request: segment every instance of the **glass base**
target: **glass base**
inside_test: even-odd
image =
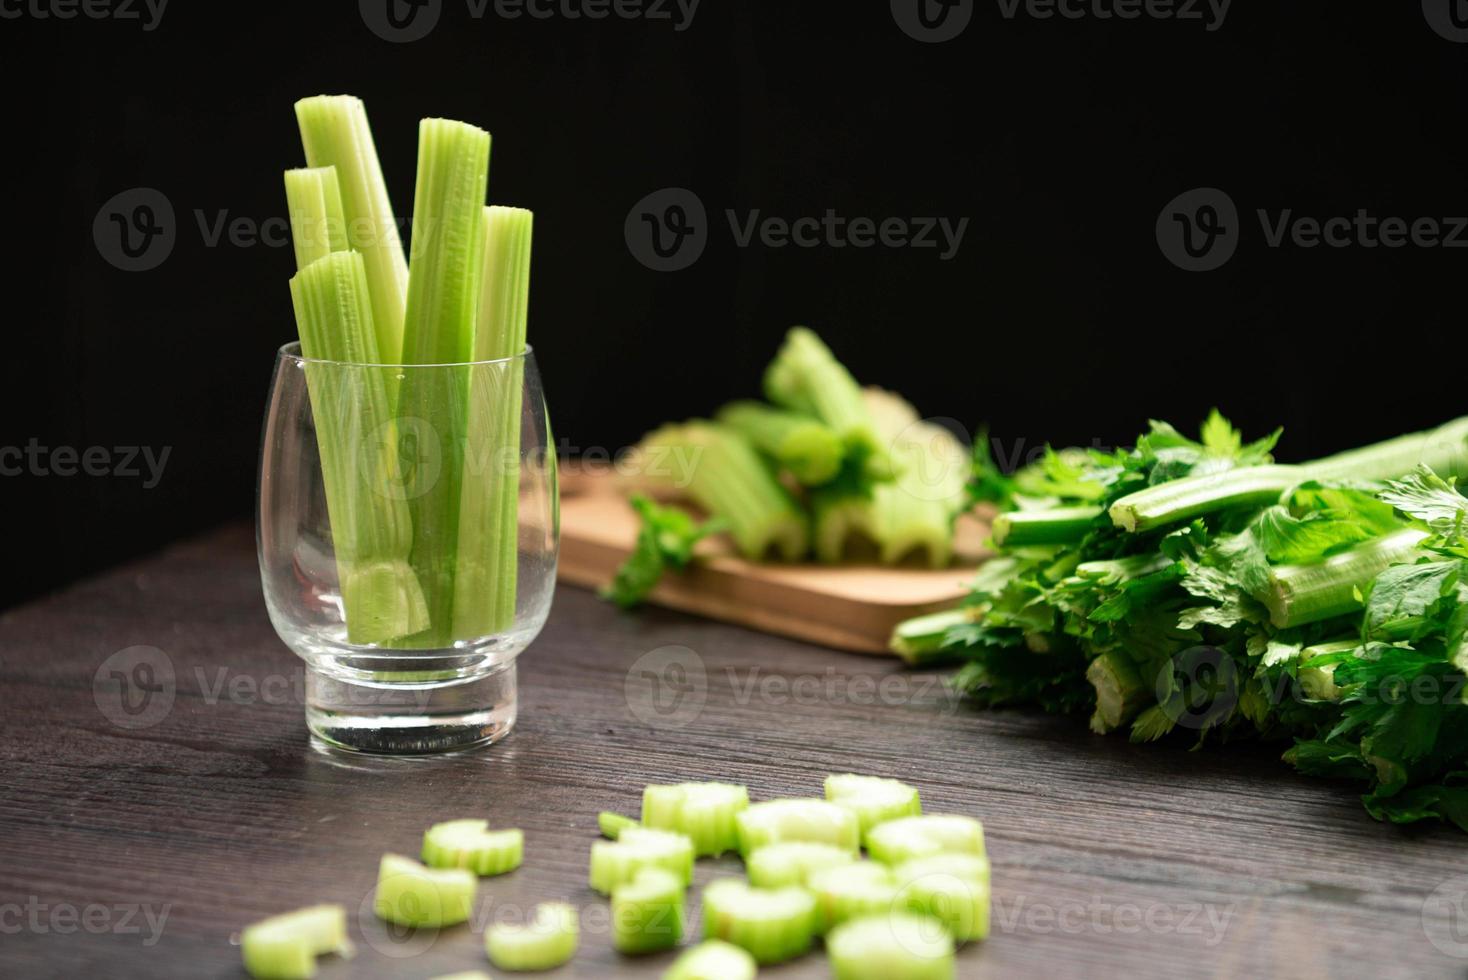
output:
[[[366,753],[393,755],[454,752],[492,744],[511,732],[517,716],[516,668],[513,660],[482,674],[448,680],[422,678],[426,671],[406,672],[331,669],[331,665],[310,666],[306,673],[306,721],[313,736],[337,748]]]

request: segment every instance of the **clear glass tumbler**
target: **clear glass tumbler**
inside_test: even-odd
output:
[[[305,704],[308,727],[315,736],[339,748],[389,754],[453,751],[490,743],[509,733],[517,714],[515,658],[536,638],[548,615],[554,586],[558,541],[557,476],[541,385],[532,352],[501,360],[449,365],[390,366],[305,359],[294,342],[279,351],[265,420],[259,472],[257,544],[266,606],[279,637],[306,662]]]

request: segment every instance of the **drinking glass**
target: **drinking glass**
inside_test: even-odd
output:
[[[557,476],[541,385],[532,350],[502,360],[440,365],[373,365],[308,359],[293,342],[278,352],[264,426],[259,470],[257,544],[265,601],[273,625],[285,644],[305,661],[305,712],[312,735],[339,748],[384,754],[447,752],[492,743],[508,733],[516,720],[516,658],[537,636],[547,618],[553,594],[558,544]]]

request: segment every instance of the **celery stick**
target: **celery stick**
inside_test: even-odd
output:
[[[829,844],[806,841],[787,841],[763,846],[753,851],[746,860],[746,873],[751,884],[759,888],[805,887],[810,877],[819,871],[852,863],[857,860],[856,854],[848,849]]]
[[[1065,544],[1080,541],[1090,529],[1096,518],[1101,517],[1102,509],[1098,507],[1079,506],[1031,511],[1015,511],[997,516],[991,526],[994,543],[999,546],[1014,548],[1040,544]]]
[[[642,826],[638,821],[620,814],[604,811],[598,814],[598,827],[603,836],[613,841],[617,840],[623,831],[629,828]]]
[[[484,278],[471,359],[501,363],[473,367],[469,379],[466,460],[460,510],[454,604],[454,638],[462,640],[504,631],[512,625],[515,612],[517,571],[520,423],[528,302],[533,213],[522,209],[492,206],[484,209]]]
[[[307,362],[306,375],[316,429],[349,643],[384,644],[422,630],[427,625],[427,610],[421,585],[409,561],[413,530],[409,507],[390,490],[397,486],[398,471],[387,386],[383,371],[367,367],[344,367]],[[375,338],[363,256],[353,252],[334,252],[304,268],[290,281],[303,354],[310,359],[369,364],[375,362]]]
[[[846,808],[825,800],[796,798],[780,799],[758,803],[739,813],[736,818],[741,853],[747,856],[759,847],[786,841],[809,841],[829,844],[854,852],[859,849],[861,839],[860,822],[856,814]]]
[[[639,446],[646,477],[677,491],[685,492],[704,509],[725,520],[743,556],[752,560],[761,559],[773,549],[787,562],[801,558],[808,548],[808,531],[804,514],[747,440],[724,427],[701,420],[666,426],[648,435]]]
[[[895,870],[895,878],[899,884],[897,903],[916,913],[928,915],[942,922],[955,939],[960,941],[981,940],[988,937],[990,925],[990,866],[987,858],[964,853],[942,853],[904,863]]]
[[[319,905],[272,917],[246,927],[241,934],[241,954],[246,971],[256,980],[306,980],[316,974],[316,956],[342,952],[348,948],[345,909],[339,905]]]
[[[1154,698],[1154,691],[1144,684],[1135,667],[1127,655],[1120,651],[1109,651],[1091,661],[1085,675],[1095,690],[1097,703],[1091,721],[1091,729],[1098,734],[1104,734],[1114,730],[1129,721]]]
[[[952,936],[928,916],[906,913],[872,915],[850,921],[832,932],[826,943],[834,980],[951,980],[955,975],[955,951]]]
[[[826,778],[824,785],[826,799],[848,809],[857,815],[862,835],[880,823],[903,817],[919,815],[922,811],[920,797],[916,788],[895,779],[848,774],[833,774]]]
[[[764,383],[766,396],[777,405],[819,418],[834,430],[850,450],[873,461],[873,469],[879,473],[890,470],[888,448],[878,434],[871,412],[855,379],[814,332],[803,326],[790,329],[783,345],[766,371]]]
[[[702,895],[704,932],[705,938],[722,940],[745,949],[761,964],[773,964],[799,956],[809,950],[814,933],[815,919],[814,901],[809,893],[800,888],[760,889],[734,879],[722,879],[708,884]]]
[[[350,250],[337,170],[333,167],[291,169],[285,172],[285,184],[293,243],[298,268],[302,268],[331,253]]]
[[[986,850],[981,822],[968,817],[953,815],[923,815],[903,818],[879,824],[869,831],[865,841],[868,852],[874,860],[891,866],[913,859],[947,851],[984,855]]]
[[[817,560],[825,564],[838,564],[844,561],[866,557],[867,552],[875,553],[880,547],[876,542],[872,495],[870,490],[825,489],[811,494],[811,505],[813,526],[812,535]]]
[[[473,872],[466,869],[430,869],[407,857],[387,853],[381,860],[374,898],[374,911],[379,918],[399,925],[438,928],[463,922],[469,918],[477,888],[477,880]]]
[[[749,806],[748,792],[745,786],[711,782],[668,785],[648,785],[643,792],[642,824],[647,827],[669,830],[688,836],[693,843],[696,854],[700,856],[716,856],[738,847],[736,815]]]
[[[897,881],[891,868],[872,861],[860,861],[819,871],[811,874],[806,887],[815,899],[815,928],[820,935],[850,919],[888,911],[893,907],[898,894]]]
[[[947,636],[953,628],[975,622],[979,613],[977,607],[962,607],[921,616],[902,622],[895,628],[888,647],[912,667],[961,657],[961,652],[946,649]]]
[[[378,349],[383,363],[395,363],[400,356],[408,279],[407,264],[363,103],[352,96],[320,96],[297,101],[295,109],[307,160],[312,168],[335,166],[340,183],[345,234],[351,248],[363,255],[366,264]]]
[[[684,883],[675,875],[660,868],[644,868],[633,880],[614,886],[611,898],[611,915],[614,947],[623,954],[640,954],[674,948],[683,938],[685,916],[684,901]]]
[[[727,405],[717,413],[717,421],[742,434],[761,451],[773,458],[804,486],[818,486],[828,482],[838,474],[844,454],[842,441],[829,426],[806,415],[777,409],[756,401],[737,401]]]
[[[883,564],[894,565],[915,552],[925,555],[928,568],[943,568],[951,562],[953,549],[953,510],[948,501],[916,495],[899,483],[882,483],[872,487],[870,532],[880,546],[880,558]]]
[[[719,940],[708,940],[685,951],[663,976],[661,980],[754,980],[757,974],[757,964],[752,956],[742,948]]]
[[[484,271],[484,208],[491,135],[471,125],[442,119],[424,119],[420,126],[418,173],[402,359],[406,365],[461,365],[471,357]],[[405,433],[411,428],[439,465],[430,486],[410,485],[408,496],[415,531],[411,558],[426,597],[430,621],[428,629],[404,642],[405,647],[441,648],[453,643],[454,580],[459,533],[464,429],[466,422],[467,368],[407,369],[401,383],[398,412]]]
[[[523,859],[524,833],[517,829],[490,831],[486,820],[465,819],[437,823],[425,832],[421,857],[425,865],[435,868],[466,868],[481,876],[493,876],[507,873],[519,867]]]
[[[1265,600],[1272,624],[1281,629],[1316,622],[1352,612],[1361,608],[1359,596],[1375,578],[1392,565],[1411,561],[1418,551],[1418,547],[1429,535],[1421,531],[1408,529],[1369,541],[1313,564],[1275,566],[1269,572],[1269,592]]]
[[[523,926],[504,924],[495,925],[485,932],[485,944],[488,957],[495,966],[507,971],[541,971],[553,969],[570,961],[574,956],[579,944],[579,917],[575,908],[567,903],[553,902],[538,905],[531,922]]]
[[[661,868],[677,875],[685,886],[691,882],[695,855],[692,841],[683,834],[641,827],[628,827],[621,830],[616,841],[598,841],[592,844],[589,872],[589,883],[592,889],[609,895],[615,886],[633,879],[646,867]]]

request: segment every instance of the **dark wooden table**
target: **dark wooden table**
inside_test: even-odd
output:
[[[584,915],[582,953],[554,977],[658,976],[672,956],[624,960],[610,949],[605,905],[584,884],[598,809],[636,814],[644,783],[715,778],[748,783],[754,798],[818,794],[825,773],[850,770],[901,777],[920,786],[928,811],[973,813],[985,821],[995,872],[994,937],[959,953],[959,976],[1462,976],[1468,966],[1468,915],[1449,916],[1453,901],[1467,911],[1468,838],[1445,828],[1405,831],[1371,822],[1348,789],[1292,775],[1269,747],[1197,752],[1088,735],[1083,722],[1022,712],[979,713],[950,701],[932,675],[658,611],[624,616],[582,591],[562,589],[548,627],[522,660],[519,728],[492,750],[455,758],[396,760],[333,756],[311,748],[302,720],[299,663],[274,636],[262,606],[250,532],[233,527],[0,616],[0,679],[4,716],[0,805],[0,976],[242,977],[233,937],[244,923],[306,904],[330,900],[348,906],[359,954],[349,962],[323,960],[320,977],[427,977],[487,966],[480,938],[483,925],[553,898],[574,902]],[[527,832],[527,862],[516,874],[483,881],[475,923],[434,936],[394,937],[363,908],[382,851],[415,852],[426,824],[467,814]],[[124,674],[157,690],[124,712],[108,658],[130,646],[156,647],[154,675]],[[783,978],[829,975],[818,953],[765,973]],[[701,861],[698,881],[739,871],[736,860]]]

